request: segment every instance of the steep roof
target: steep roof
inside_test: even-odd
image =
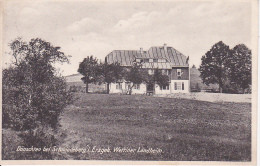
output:
[[[106,56],[106,61],[109,63],[113,63],[117,62],[121,64],[123,66],[131,66],[136,58],[140,58],[145,59],[145,58],[150,59],[166,59],[167,62],[144,62],[143,64],[143,68],[159,68],[170,69],[173,67],[188,67],[189,65],[187,61],[187,57],[172,47],[163,46],[159,47],[158,46],[156,47],[152,47],[147,51],[128,50],[115,50],[110,53]]]

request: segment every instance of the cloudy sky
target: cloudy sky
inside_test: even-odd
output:
[[[148,50],[152,46],[161,46],[165,43],[169,46],[173,47],[181,52],[185,55],[190,57],[190,65],[194,64],[199,67],[201,57],[210,49],[212,45],[221,40],[232,48],[237,44],[244,43],[251,49],[251,4],[246,2],[237,2],[197,1],[165,1],[161,2],[155,1],[145,2],[137,1],[127,2],[113,1],[109,2],[79,1],[26,1],[13,1],[6,2],[4,17],[4,49],[5,53],[3,59],[4,66],[10,63],[10,59],[8,43],[19,36],[28,41],[32,38],[40,37],[56,46],[60,46],[65,54],[71,55],[70,64],[57,65],[65,75],[77,73],[77,69],[80,61],[85,57],[91,55],[103,60],[105,56],[113,50],[139,50],[141,46],[144,50]]]

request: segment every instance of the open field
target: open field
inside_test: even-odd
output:
[[[204,101],[213,102],[226,102],[251,103],[251,94],[234,94],[220,93],[216,93],[198,92],[192,92],[190,93],[180,93],[165,95],[155,95],[158,97],[163,97],[184,99],[188,99]]]
[[[61,118],[61,130],[66,133],[66,137],[60,147],[86,148],[95,149],[95,152],[79,153],[63,153],[56,159],[85,159],[98,160],[102,159],[111,160],[155,160],[200,161],[251,161],[251,103],[225,103],[227,102],[215,103],[188,99],[168,98],[162,98],[138,95],[118,95],[96,94],[77,94],[78,100],[72,105],[67,108]],[[138,147],[147,149],[151,148],[156,149],[162,149],[161,153],[129,152],[110,152],[98,153],[96,149],[103,148],[109,148],[113,151],[115,147],[138,149]]]

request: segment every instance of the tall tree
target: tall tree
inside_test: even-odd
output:
[[[154,77],[154,83],[158,84],[160,86],[168,86],[169,84],[169,77],[167,75],[163,74],[162,75],[162,71],[158,69],[155,69],[153,77]]]
[[[231,50],[230,61],[227,62],[229,62],[230,70],[230,80],[233,84],[234,83],[243,89],[243,91],[251,85],[252,73],[251,50],[247,48],[247,46],[243,44],[238,44],[240,45],[237,45]]]
[[[202,56],[201,60],[202,60],[199,70],[201,73],[200,77],[201,77],[204,83],[208,85],[211,83],[217,83],[219,86],[219,90],[221,94],[223,89],[224,83],[228,76],[228,69],[226,65],[230,52],[229,46],[228,46],[221,41],[212,46],[212,47],[206,54]]]
[[[60,51],[60,47],[56,47],[50,44],[50,43],[38,38],[31,39],[28,43],[19,38],[10,43],[10,47],[12,51],[12,55],[15,60],[10,67],[3,70],[3,127],[10,128],[21,132],[21,135],[24,141],[23,144],[27,146],[32,146],[42,147],[47,145],[51,146],[56,143],[45,138],[55,136],[50,134],[52,133],[46,131],[57,129],[59,117],[63,110],[71,101],[71,94],[66,91],[66,86],[65,79],[58,74],[54,67],[54,62],[68,62],[68,57],[64,53]]]
[[[131,82],[132,85],[130,87],[128,93],[129,94],[131,95],[132,94],[132,90],[135,85],[140,84],[144,82],[147,82],[149,78],[148,79],[148,74],[147,70],[142,69],[142,65],[141,64],[135,63],[134,65],[133,63],[133,67],[132,65],[129,70],[126,72],[125,76],[125,80],[129,82]]]
[[[106,62],[105,63],[101,63],[98,70],[99,80],[99,82],[103,82],[106,83],[107,87],[107,92],[109,95],[110,88],[109,88],[111,83],[114,83],[122,79],[123,79],[123,71],[124,71],[122,67],[121,67],[119,63],[114,63],[110,64]]]
[[[88,57],[83,59],[83,60],[79,65],[78,72],[84,76],[80,79],[86,84],[86,93],[88,93],[88,85],[89,83],[93,83],[97,82],[98,74],[98,69],[99,67],[98,60],[92,56],[88,56]]]

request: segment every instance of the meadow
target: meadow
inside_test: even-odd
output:
[[[89,150],[83,153],[75,152],[61,152],[55,159],[98,160],[154,160],[199,161],[251,161],[251,103],[218,102],[210,102],[187,99],[155,97],[142,95],[118,95],[96,94],[88,94],[80,93],[76,95],[77,99],[74,104],[67,107],[60,119],[61,125],[61,130],[64,134],[64,139],[60,141],[60,147],[81,148]],[[114,152],[113,148],[129,149],[119,152]],[[111,152],[105,152],[110,148]],[[131,153],[130,149],[134,149]],[[154,150],[153,153],[148,153]]]

